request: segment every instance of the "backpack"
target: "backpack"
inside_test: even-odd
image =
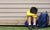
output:
[[[45,13],[41,13],[38,20],[37,21],[37,26],[38,24],[40,29],[41,28],[48,27],[49,17],[49,16],[47,12],[47,10]]]

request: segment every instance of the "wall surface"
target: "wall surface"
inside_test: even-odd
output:
[[[38,9],[38,15],[42,12],[48,11],[49,17],[50,15],[50,0],[0,0],[0,25],[24,25],[24,24],[26,18],[26,14],[27,10],[28,10],[32,7],[37,7]],[[50,21],[49,24],[50,26]]]

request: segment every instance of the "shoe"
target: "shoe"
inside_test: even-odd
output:
[[[34,29],[37,29],[37,26],[35,25],[31,27]]]
[[[32,26],[30,25],[27,26],[29,27],[27,28],[32,29]]]

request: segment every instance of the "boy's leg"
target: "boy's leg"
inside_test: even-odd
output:
[[[33,17],[33,25],[36,25],[36,17]]]
[[[31,29],[32,29],[31,22],[31,16],[28,16],[27,18],[28,28]]]
[[[28,15],[27,20],[28,25],[31,25],[31,16],[29,16]]]
[[[33,28],[36,29],[37,29],[36,22],[36,17],[33,17]]]

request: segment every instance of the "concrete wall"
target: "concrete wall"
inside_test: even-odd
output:
[[[45,12],[47,10],[50,17],[50,0],[0,0],[0,25],[24,25],[25,20],[26,18],[26,14],[27,10],[28,10],[32,7],[37,7],[38,9],[38,16],[41,12]],[[50,22],[49,23],[50,25]]]

